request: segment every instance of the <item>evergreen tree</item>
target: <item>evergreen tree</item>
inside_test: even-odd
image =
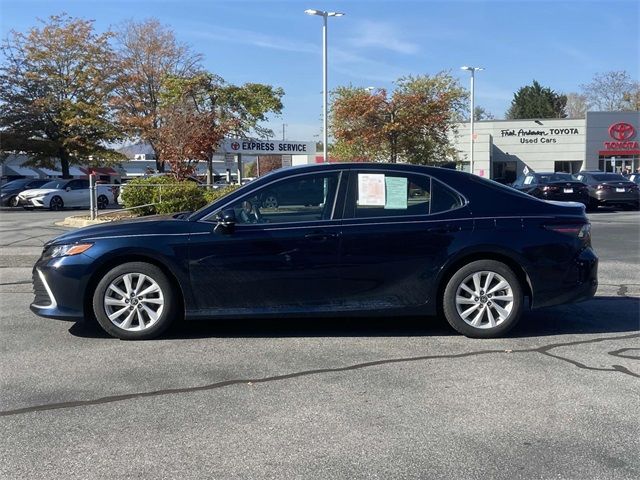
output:
[[[532,85],[522,87],[515,93],[510,107],[506,113],[506,119],[547,118],[566,118],[566,114],[565,109],[567,101],[566,96],[557,93],[548,87],[544,87],[534,80]]]

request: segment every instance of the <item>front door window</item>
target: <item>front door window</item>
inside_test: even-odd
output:
[[[334,204],[340,172],[335,172],[295,176],[263,187],[229,207],[234,209],[238,224],[278,223],[305,222],[327,220],[332,218]]]

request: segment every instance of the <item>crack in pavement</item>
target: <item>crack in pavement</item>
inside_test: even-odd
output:
[[[602,368],[590,367],[579,362],[549,353],[550,349],[594,343],[605,341],[639,338],[640,333],[616,337],[603,337],[594,339],[563,343],[552,344],[540,347],[528,349],[502,350],[488,350],[446,355],[437,355],[387,359],[367,362],[341,367],[317,369],[254,379],[241,379],[227,380],[209,384],[192,387],[186,387],[108,396],[102,398],[45,404],[10,410],[0,411],[0,417],[17,415],[36,412],[105,404],[133,399],[212,390],[242,384],[256,384],[272,382],[328,373],[352,371],[375,366],[439,359],[453,359],[492,354],[507,353],[540,353],[562,361],[567,362],[582,369],[597,371],[619,372],[640,379],[640,375],[633,372],[620,365],[612,365],[613,368]],[[622,349],[613,352],[616,353],[630,349]]]

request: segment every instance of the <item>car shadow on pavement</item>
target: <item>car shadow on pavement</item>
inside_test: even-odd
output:
[[[442,317],[369,317],[309,318],[300,317],[283,319],[244,319],[179,322],[172,326],[162,339],[219,338],[267,338],[290,337],[376,337],[451,336],[457,334]],[[640,330],[640,297],[597,297],[587,302],[525,312],[518,325],[506,336],[514,338],[575,334],[632,332]],[[93,322],[78,322],[68,330],[74,336],[89,338],[110,338]]]
[[[628,296],[599,296],[588,301],[580,303],[540,309],[527,312],[516,327],[507,335],[511,337],[524,337],[575,334],[635,332],[640,331],[640,298]]]

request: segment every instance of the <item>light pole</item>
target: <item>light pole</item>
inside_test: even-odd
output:
[[[327,21],[328,17],[339,17],[346,14],[339,12],[331,12],[312,9],[308,9],[304,12],[309,15],[323,16],[323,162],[328,162],[328,102],[327,79]]]
[[[472,175],[474,172],[474,77],[475,72],[485,70],[481,67],[463,66],[460,68],[471,72],[471,82],[470,111],[470,171]]]

